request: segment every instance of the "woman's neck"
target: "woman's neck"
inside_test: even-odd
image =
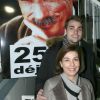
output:
[[[66,77],[72,82],[76,83],[78,75],[79,74],[73,75],[75,76],[70,76],[65,73]]]

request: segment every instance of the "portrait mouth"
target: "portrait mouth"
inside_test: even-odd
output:
[[[50,16],[48,17],[41,19],[43,20],[34,19],[32,20],[34,24],[44,29],[47,28],[51,27],[52,25],[56,23],[56,17],[52,17]]]

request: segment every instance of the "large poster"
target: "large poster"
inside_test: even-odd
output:
[[[35,88],[35,77],[39,68],[44,54],[48,47],[47,42],[49,39],[64,35],[65,33],[64,26],[67,19],[73,14],[78,14],[78,4],[77,0],[0,0],[0,100],[34,100]],[[15,8],[15,12],[11,14],[4,14],[4,6],[7,6],[5,10],[12,11],[12,9],[9,10],[8,4],[9,5]]]
[[[2,78],[10,78],[27,77],[36,76],[37,71],[41,63],[43,55],[48,47],[46,44],[46,41],[51,38],[64,35],[64,28],[65,22],[73,13],[73,1],[76,2],[76,0],[45,0],[47,1],[39,0],[18,0],[19,5],[22,15],[18,16],[17,16],[13,18],[7,22],[2,24],[0,28],[1,44],[1,60],[2,74]]]

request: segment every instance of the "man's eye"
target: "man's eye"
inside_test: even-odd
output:
[[[73,30],[75,28],[71,27],[69,29]]]
[[[82,28],[77,29],[80,31],[82,31]]]

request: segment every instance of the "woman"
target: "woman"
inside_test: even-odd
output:
[[[82,57],[80,48],[75,46],[70,46],[66,48],[62,47],[58,54],[57,59],[57,74],[59,74],[54,77],[47,80],[44,86],[44,94],[47,98],[47,100],[95,100],[93,89],[93,88],[90,82],[86,79],[79,76],[79,73],[83,71],[84,69],[84,65],[82,60],[81,59]]]

